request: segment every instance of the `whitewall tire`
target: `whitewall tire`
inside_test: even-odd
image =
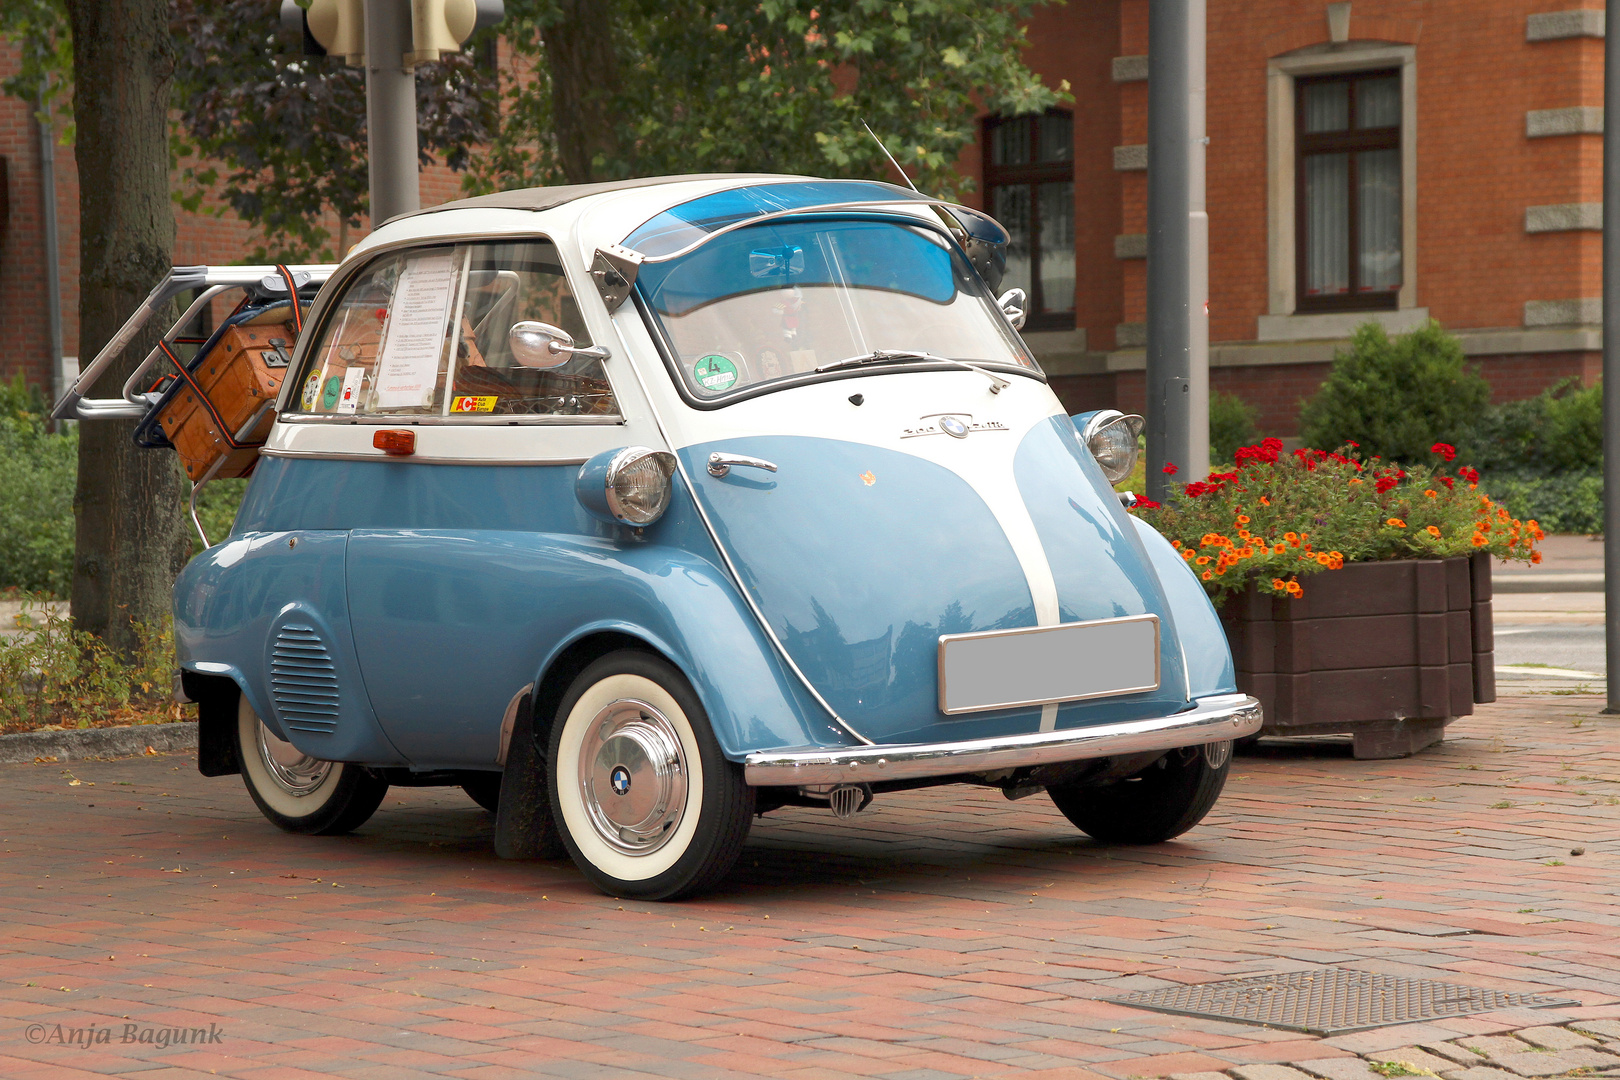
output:
[[[743,782],[741,767],[723,758],[695,692],[675,668],[652,654],[626,650],[599,659],[578,676],[561,702],[548,741],[547,769],[554,816],[569,854],[591,882],[610,895],[643,899],[672,899],[713,888],[733,866],[745,841],[754,805],[753,790]]]
[[[339,834],[351,831],[367,821],[381,803],[389,784],[361,766],[312,758],[297,750],[292,744],[279,738],[260,720],[244,696],[238,701],[237,750],[242,775],[250,795],[267,820],[289,832],[316,834]]]

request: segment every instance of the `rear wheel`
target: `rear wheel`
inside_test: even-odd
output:
[[[734,865],[746,837],[754,806],[754,791],[744,783],[741,767],[724,759],[697,697],[684,677],[664,660],[639,651],[619,651],[597,660],[578,676],[562,700],[550,735],[547,762],[553,813],[570,856],[594,885],[609,895],[652,900],[673,899],[713,888]]]
[[[381,803],[389,784],[361,766],[312,758],[273,733],[257,716],[244,696],[238,706],[237,743],[238,760],[247,789],[263,815],[274,824],[288,832],[329,835],[350,832],[369,819]]]
[[[1214,805],[1229,773],[1232,744],[1228,741],[1172,751],[1141,772],[1120,781],[1101,786],[1055,785],[1047,790],[1057,808],[1077,827],[1100,842],[1123,844],[1153,844],[1177,837],[1199,823]]]

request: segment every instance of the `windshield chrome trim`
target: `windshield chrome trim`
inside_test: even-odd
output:
[[[264,456],[286,458],[315,459],[424,465],[558,467],[583,465],[587,459],[574,456],[555,458],[525,458],[521,459],[441,456],[429,457],[415,455],[407,456],[388,455],[382,452],[368,453],[341,451],[279,449],[262,448],[259,453]]]
[[[398,426],[475,426],[490,427],[623,425],[626,421],[621,414],[513,414],[482,416],[465,414],[446,416],[439,414],[385,414],[345,415],[296,413],[278,417],[279,422],[290,425],[310,424],[328,426],[366,425]]]

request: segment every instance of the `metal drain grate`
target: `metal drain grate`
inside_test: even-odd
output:
[[[1577,1005],[1573,1000],[1529,994],[1511,993],[1441,982],[1331,967],[1133,993],[1110,1001],[1153,1011],[1242,1022],[1325,1036],[1330,1036],[1413,1022],[1509,1008],[1533,1008]]]

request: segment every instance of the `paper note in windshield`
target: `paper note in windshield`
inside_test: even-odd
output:
[[[384,341],[380,351],[376,384],[376,405],[379,409],[432,406],[454,290],[455,272],[453,255],[414,258],[402,272],[389,309]]]

